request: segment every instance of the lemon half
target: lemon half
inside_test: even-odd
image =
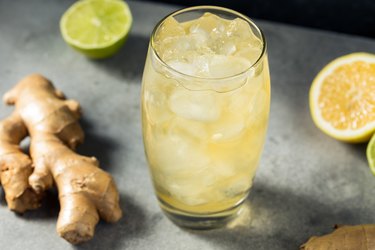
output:
[[[366,53],[353,53],[336,59],[324,67],[315,78],[311,86],[309,96],[310,106],[310,110],[314,123],[324,132],[328,135],[336,139],[349,142],[363,142],[369,140],[375,130],[375,55]]]

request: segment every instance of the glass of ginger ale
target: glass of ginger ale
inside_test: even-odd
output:
[[[212,6],[198,6],[179,10],[169,15],[159,22],[152,33],[142,81],[142,122],[144,146],[156,195],[163,212],[175,223],[180,226],[193,229],[207,229],[223,226],[238,213],[239,209],[249,193],[264,144],[268,121],[270,102],[270,80],[265,38],[261,30],[248,17],[229,9]]]

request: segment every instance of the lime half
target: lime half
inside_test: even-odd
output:
[[[94,58],[103,58],[108,57],[117,52],[124,43],[130,30],[132,23],[132,16],[128,6],[123,0],[80,0],[71,6],[63,15],[60,21],[60,27],[63,38],[69,45],[89,57]]]
[[[366,153],[370,169],[375,176],[375,134],[374,134],[371,139],[367,147]]]

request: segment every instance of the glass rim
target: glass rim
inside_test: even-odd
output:
[[[165,67],[175,73],[183,77],[188,78],[192,78],[202,80],[209,81],[216,80],[214,81],[222,80],[226,80],[238,77],[244,75],[253,69],[258,66],[258,65],[263,59],[266,52],[267,43],[263,32],[261,28],[251,19],[245,15],[237,11],[227,8],[218,6],[210,5],[201,5],[197,6],[189,7],[179,9],[167,15],[158,22],[155,26],[151,34],[150,42],[150,46],[154,55],[159,62]],[[203,77],[186,74],[175,69],[166,63],[159,55],[156,51],[154,45],[155,41],[154,40],[156,33],[158,29],[164,22],[168,18],[175,15],[190,11],[197,10],[207,9],[216,10],[225,12],[236,15],[236,16],[241,18],[247,22],[256,29],[256,31],[260,34],[260,38],[262,43],[262,50],[256,61],[243,71],[229,76],[221,77]]]

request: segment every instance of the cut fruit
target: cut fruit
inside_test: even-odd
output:
[[[63,38],[69,45],[89,57],[94,58],[101,58],[108,57],[117,52],[124,43],[130,30],[132,23],[132,16],[128,6],[123,0],[81,0],[72,5],[63,15],[60,21],[60,27]]]
[[[374,134],[371,139],[367,147],[366,153],[370,169],[375,176],[375,134]]]
[[[375,55],[364,53],[353,53],[336,59],[324,67],[315,78],[310,89],[309,102],[310,100],[310,110],[314,123],[324,132],[330,136],[339,140],[350,142],[364,142],[369,140],[375,130]]]

